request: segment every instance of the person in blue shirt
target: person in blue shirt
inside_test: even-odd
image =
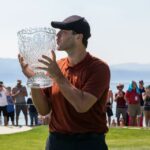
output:
[[[11,92],[11,87],[8,87],[6,88],[7,92],[7,103],[8,101],[7,110],[7,119],[8,123],[7,124],[9,123],[9,117],[11,120],[13,126],[14,124],[14,115],[15,117],[14,110],[14,102]]]
[[[30,122],[31,120],[30,124],[32,127],[35,122],[35,125],[38,125],[38,113],[32,101],[32,98],[29,97],[27,100],[28,107],[30,118]]]

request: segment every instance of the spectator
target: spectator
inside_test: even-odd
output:
[[[139,83],[140,99],[140,104],[141,112],[141,116],[139,116],[140,118],[139,117],[140,121],[140,126],[143,126],[143,120],[144,106],[144,101],[142,95],[145,91],[144,84],[143,80],[140,80]]]
[[[106,108],[107,118],[109,127],[111,124],[111,118],[113,115],[112,107],[113,101],[113,94],[112,90],[109,90],[107,99]]]
[[[145,122],[146,127],[150,127],[150,85],[148,85],[145,90],[145,92],[141,95],[143,95],[144,103],[144,108]]]
[[[27,101],[30,118],[30,122],[31,120],[30,125],[33,126],[34,124],[32,123],[35,123],[35,125],[38,125],[38,113],[32,101],[32,98],[28,98]]]
[[[117,121],[117,125],[120,126],[120,116],[122,115],[125,125],[126,123],[126,118],[127,114],[126,116],[127,110],[126,101],[124,97],[125,96],[125,92],[123,91],[124,85],[120,83],[117,85],[117,90],[119,91],[115,94],[116,108],[116,113]]]
[[[9,117],[11,120],[13,126],[14,124],[14,115],[15,117],[14,108],[14,102],[11,92],[11,87],[7,87],[6,90],[7,88],[7,103],[8,101],[7,110],[7,120],[9,124]]]
[[[130,84],[128,89],[125,94],[125,98],[128,104],[129,120],[131,121],[129,121],[131,126],[140,126],[139,118],[137,117],[139,117],[141,112],[140,111],[140,93],[136,82],[134,81],[132,81],[131,84]]]
[[[22,85],[22,81],[21,80],[17,80],[17,84],[12,90],[12,94],[15,100],[16,110],[16,126],[18,126],[19,116],[20,112],[22,111],[24,115],[25,119],[25,122],[27,126],[28,124],[27,111],[27,107],[25,97],[27,96],[27,92],[26,87]]]
[[[3,82],[0,82],[0,116],[2,111],[4,118],[4,125],[7,126],[7,104],[8,106],[7,98],[6,89],[4,87]]]

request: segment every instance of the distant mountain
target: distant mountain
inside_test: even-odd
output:
[[[0,81],[3,81],[4,83],[8,82],[6,83],[12,83],[16,82],[17,79],[20,79],[24,81],[26,80],[21,70],[19,63],[17,59],[11,59],[7,58],[9,59],[0,58]]]
[[[112,81],[122,81],[141,80],[141,79],[147,82],[150,82],[150,64],[146,64],[132,63],[127,63],[123,64],[119,64],[110,66],[111,70],[111,77]]]
[[[122,64],[112,65],[110,66],[111,74],[111,80],[112,82],[116,82],[120,81],[121,82],[135,80],[139,80],[143,79],[145,81],[149,82],[150,80],[150,64],[146,64],[130,63],[124,63],[126,64]],[[1,64],[0,71],[0,82],[1,80],[8,83],[12,83],[16,82],[17,79],[20,79],[26,82],[26,79],[23,74],[20,67],[19,63],[17,59],[9,59],[0,58],[0,66]]]
[[[150,71],[150,64],[146,64],[132,63],[123,63],[125,64],[120,64],[112,65],[111,68],[113,70],[121,70],[136,71]]]

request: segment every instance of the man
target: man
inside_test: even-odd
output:
[[[139,83],[140,99],[140,103],[141,113],[138,117],[140,124],[141,128],[143,125],[143,117],[144,113],[143,115],[144,111],[144,101],[142,95],[145,91],[144,85],[144,81],[142,80],[140,80]]]
[[[140,100],[141,111],[143,112],[144,101],[142,97],[142,93],[146,92],[145,91],[144,85],[144,81],[142,80],[140,80],[139,83],[139,90],[141,95]]]
[[[0,117],[1,115],[1,111],[3,113],[4,119],[4,125],[7,126],[7,107],[8,103],[7,102],[7,98],[6,89],[4,87],[3,82],[0,82]]]
[[[39,62],[46,65],[46,67],[38,67],[48,72],[49,76],[53,79],[54,83],[52,87],[44,90],[31,88],[33,101],[37,108],[38,112],[42,115],[51,114],[49,126],[50,128],[50,135],[47,141],[46,150],[78,150],[84,150],[82,149],[90,150],[92,149],[97,150],[101,149],[103,150],[107,150],[107,146],[105,142],[105,134],[108,130],[106,123],[106,104],[107,94],[109,89],[110,75],[110,71],[108,65],[101,60],[89,54],[86,50],[88,44],[88,40],[91,35],[90,32],[90,27],[87,21],[82,17],[74,15],[67,18],[61,22],[51,22],[52,27],[60,29],[60,30],[57,34],[57,40],[58,50],[64,50],[69,56],[56,62],[56,57],[54,51],[52,51],[52,57],[41,56],[43,57],[42,61],[40,58]],[[24,63],[23,58],[19,55],[19,60],[23,71],[26,76],[30,77],[34,75],[33,71]]]
[[[27,99],[28,109],[30,117],[30,126],[33,126],[35,122],[35,125],[38,125],[38,113],[32,101],[32,98],[30,97]]]
[[[27,107],[25,97],[27,96],[27,92],[26,87],[22,85],[22,81],[21,80],[17,80],[17,84],[12,90],[12,96],[14,97],[16,106],[16,126],[18,126],[19,116],[20,112],[22,111],[24,115],[25,119],[25,124],[28,125],[27,111]]]

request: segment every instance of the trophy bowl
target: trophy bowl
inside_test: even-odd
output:
[[[33,71],[34,71],[35,75],[27,80],[27,84],[29,87],[36,88],[42,88],[51,87],[53,83],[51,78],[47,75],[46,71],[36,68],[45,66],[37,60],[42,58],[42,55],[46,55],[46,56],[50,57],[51,50],[55,50],[56,46],[56,42],[55,37],[56,39],[56,33],[55,29],[45,27],[41,27],[37,28],[28,28],[20,30],[17,34],[18,38],[18,42],[19,50],[20,55],[24,58],[25,64],[26,62]]]

